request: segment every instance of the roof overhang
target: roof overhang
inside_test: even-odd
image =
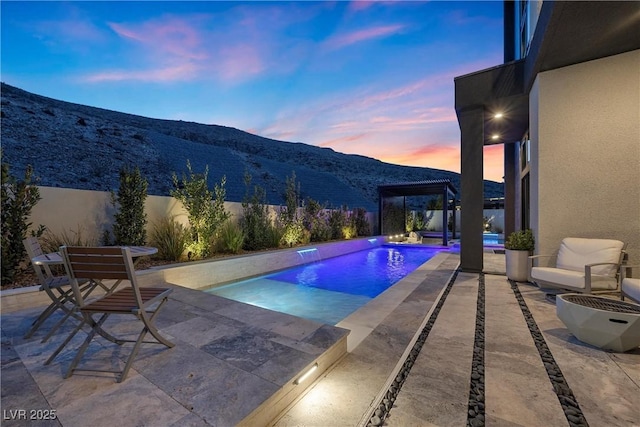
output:
[[[544,1],[540,13],[535,32],[525,59],[508,63],[455,78],[455,106],[459,121],[461,113],[470,110],[481,109],[485,112],[483,145],[519,141],[528,127],[528,95],[538,73],[634,50],[640,48],[640,1]],[[493,117],[498,111],[504,115],[499,121]],[[494,140],[493,135],[500,135]]]
[[[446,192],[451,195],[456,195],[457,191],[449,179],[445,179],[441,180],[422,181],[402,183],[378,185],[378,191],[380,199],[387,197],[399,197],[443,194]]]

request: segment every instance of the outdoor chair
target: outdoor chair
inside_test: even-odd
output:
[[[582,238],[564,238],[561,243],[556,259],[555,267],[542,267],[534,266],[535,261],[541,258],[549,258],[553,255],[537,255],[529,257],[530,278],[542,289],[552,288],[569,290],[574,292],[587,293],[615,292],[620,289],[620,277],[619,270],[623,260],[626,244],[617,240]]]
[[[175,345],[162,336],[154,325],[154,320],[171,292],[171,288],[139,287],[137,280],[129,247],[64,247],[60,248],[77,304],[76,310],[82,315],[83,322],[74,330],[44,364],[49,364],[84,325],[88,325],[91,329],[68,369],[65,378],[69,378],[75,371],[109,372],[117,374],[117,382],[121,382],[125,379],[142,343],[162,344],[170,348]],[[123,369],[119,371],[94,369],[80,369],[76,367],[97,333],[106,339],[119,345],[129,341],[135,343]],[[136,340],[115,338],[101,327],[109,317],[115,315],[132,315],[141,322],[141,330]],[[106,280],[115,280],[115,284],[110,286],[111,291],[98,299],[85,303],[78,284],[78,278],[84,278],[96,283],[101,283]],[[157,341],[144,341],[147,333],[151,334]],[[120,284],[127,287],[116,289]],[[100,316],[96,319],[92,316]]]
[[[635,302],[640,304],[640,278],[626,277],[626,273],[627,269],[640,268],[640,266],[623,265],[621,269],[621,299],[629,298]]]
[[[59,310],[65,313],[63,317],[57,322],[42,340],[42,342],[46,342],[73,313],[73,293],[68,276],[64,275],[55,276],[48,265],[38,265],[31,263],[40,284],[40,291],[44,291],[50,298],[52,302],[34,321],[31,327],[24,337],[26,339],[31,337],[43,324],[52,314]],[[40,244],[36,237],[30,237],[22,241],[30,260],[38,256],[44,255]],[[86,280],[82,282],[81,292],[85,294],[93,287]]]

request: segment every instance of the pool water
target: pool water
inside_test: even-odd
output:
[[[333,325],[337,323],[380,294],[434,256],[443,248],[389,246],[381,246],[371,249],[311,263],[263,276],[209,289],[206,292],[242,302]]]

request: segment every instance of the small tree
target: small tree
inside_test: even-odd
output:
[[[368,236],[371,234],[371,230],[369,222],[366,215],[366,210],[363,208],[355,208],[352,215],[352,220],[355,226],[356,230],[356,236]]]
[[[244,179],[246,190],[245,198],[242,203],[243,209],[243,216],[240,222],[245,237],[243,247],[247,250],[257,250],[272,247],[275,239],[276,229],[269,216],[269,211],[266,202],[266,193],[264,189],[257,185],[251,187],[252,176],[247,172],[245,172]]]
[[[30,165],[26,167],[24,179],[18,179],[10,174],[8,163],[1,163],[1,214],[2,226],[1,271],[2,283],[11,283],[20,272],[20,263],[25,259],[26,251],[22,242],[27,236],[27,232],[32,223],[27,222],[33,208],[41,198],[37,187],[32,184],[33,170]],[[39,232],[44,232],[44,227],[40,225]]]
[[[331,239],[331,230],[328,224],[325,212],[325,207],[318,202],[310,198],[307,198],[304,208],[304,226],[310,233],[310,241],[317,242],[327,241]]]
[[[145,201],[147,197],[148,182],[142,176],[139,169],[130,170],[128,166],[124,166],[120,169],[119,176],[120,185],[117,194],[111,191],[111,203],[117,210],[113,227],[114,244],[119,245],[142,246],[146,244],[146,232],[147,216],[144,209]]]
[[[192,244],[188,245],[188,248],[194,258],[204,258],[210,255],[213,242],[217,232],[223,223],[231,216],[224,208],[226,176],[222,177],[219,184],[215,184],[213,193],[210,190],[208,184],[208,165],[203,173],[194,173],[189,161],[187,161],[188,177],[184,173],[180,181],[174,172],[173,177],[174,190],[171,191],[171,195],[180,201],[187,211],[192,235]]]
[[[298,208],[300,205],[300,185],[296,181],[295,170],[291,177],[287,177],[286,181],[285,200],[285,206],[280,211],[280,223],[283,229],[283,243],[289,246],[299,243],[308,238],[310,234],[305,230],[302,219],[298,214]]]

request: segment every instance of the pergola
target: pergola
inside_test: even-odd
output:
[[[378,185],[379,205],[379,227],[381,235],[390,232],[384,229],[384,210],[383,208],[385,199],[402,197],[404,217],[406,218],[406,196],[418,196],[441,195],[443,199],[443,225],[442,242],[443,246],[447,246],[449,241],[448,230],[448,213],[451,208],[449,200],[453,199],[453,209],[455,209],[455,199],[457,192],[449,179],[433,180],[391,184]],[[453,238],[455,238],[456,222],[454,212],[453,219]]]

